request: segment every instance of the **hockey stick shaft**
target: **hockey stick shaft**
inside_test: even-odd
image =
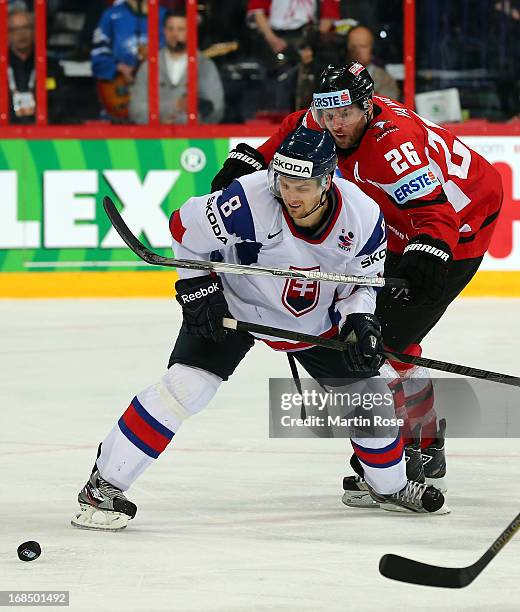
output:
[[[149,249],[136,238],[126,224],[110,197],[105,196],[103,202],[104,209],[113,226],[130,249],[143,260],[152,265],[234,274],[261,276],[268,276],[281,278],[300,279],[378,287],[407,288],[409,283],[404,279],[391,279],[379,277],[355,276],[324,272],[316,270],[288,270],[258,266],[250,266],[228,263],[182,259],[168,258],[155,253]]]
[[[436,360],[387,351],[384,355],[389,359],[433,369],[448,372],[470,377],[488,380],[514,386],[520,386],[520,378],[509,375],[474,368],[467,366]],[[315,345],[334,350],[344,351],[346,347],[344,342],[331,338],[326,338],[254,323],[239,321],[229,318],[224,318],[224,327],[231,330],[256,333]]]
[[[362,277],[352,276],[308,270],[309,271],[284,270],[272,268],[245,266],[235,264],[184,259],[166,258],[151,251],[135,237],[126,224],[110,197],[105,196],[103,202],[104,208],[113,226],[130,249],[143,260],[152,265],[237,274],[260,275],[299,279],[303,278],[320,281],[371,286],[386,286],[398,288],[406,288],[409,284],[403,279],[388,279],[377,277]],[[387,358],[424,367],[516,386],[520,386],[520,378],[508,375],[421,357],[415,357],[398,353],[387,353]],[[293,340],[307,342],[317,345],[344,351],[339,341],[311,336],[265,326],[260,326],[265,330],[255,329],[246,330]],[[283,333],[297,334],[297,336],[280,335]],[[244,323],[242,325],[257,325]]]

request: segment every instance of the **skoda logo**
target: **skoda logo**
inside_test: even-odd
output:
[[[191,147],[183,151],[181,155],[180,160],[182,166],[186,171],[194,173],[195,172],[199,172],[205,168],[206,164],[206,157],[204,152],[200,149],[196,147]]]

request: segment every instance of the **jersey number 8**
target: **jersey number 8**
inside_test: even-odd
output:
[[[220,205],[220,211],[226,218],[230,216],[233,212],[241,207],[240,197],[238,195],[232,197],[227,201],[226,201]]]

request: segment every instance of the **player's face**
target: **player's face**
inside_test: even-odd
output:
[[[304,180],[279,176],[279,187],[282,198],[287,211],[296,224],[298,219],[302,219],[311,211],[316,207],[320,200],[322,192],[322,188],[317,180],[313,179]],[[307,219],[311,220],[314,215],[310,215]]]
[[[337,147],[344,149],[354,146],[361,138],[366,125],[366,117],[364,111],[355,105],[341,108],[335,108],[323,111],[323,121],[325,126],[333,136]]]

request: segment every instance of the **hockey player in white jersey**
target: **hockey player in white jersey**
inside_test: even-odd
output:
[[[314,379],[375,379],[384,360],[379,323],[374,316],[375,290],[369,287],[260,276],[225,275],[221,277],[191,270],[180,270],[176,297],[183,310],[183,324],[169,361],[167,372],[159,382],[139,392],[100,446],[92,474],[78,497],[80,511],[71,519],[74,526],[90,529],[113,530],[123,529],[138,509],[123,493],[166,448],[185,419],[204,409],[256,341],[251,334],[225,331],[222,320],[225,316],[325,337],[336,336],[348,342],[344,352],[273,338],[257,338],[276,350],[289,351]],[[377,205],[351,182],[333,178],[337,160],[331,134],[300,127],[282,142],[268,170],[241,177],[223,191],[190,199],[172,215],[170,225],[176,257],[203,260],[213,259],[246,265],[341,272],[352,275],[376,276],[383,273],[386,237],[384,220]],[[420,513],[446,513],[443,494],[433,487],[407,480],[400,429],[394,426],[386,437],[358,437],[351,440],[370,492],[381,508]],[[395,417],[393,407],[383,406],[382,417]]]

